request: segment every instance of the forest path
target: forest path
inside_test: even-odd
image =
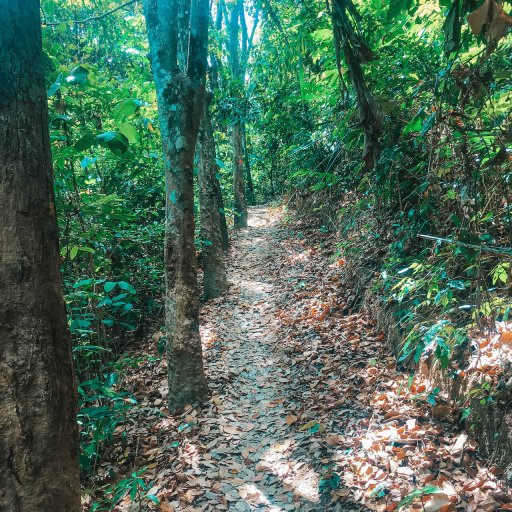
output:
[[[202,512],[299,511],[309,512],[392,511],[412,492],[434,492],[402,509],[435,512],[512,510],[509,490],[501,484],[499,470],[477,456],[476,443],[469,439],[458,419],[458,413],[432,391],[435,385],[419,372],[413,378],[398,369],[383,334],[375,331],[373,319],[362,313],[352,313],[352,306],[358,299],[344,261],[336,256],[337,234],[306,222],[285,222],[281,208],[259,207],[250,209],[249,227],[234,235],[228,265],[229,293],[202,306],[201,327],[211,398],[199,406],[189,406],[181,415],[169,416],[167,406],[166,360],[155,358],[156,340],[133,355],[138,364],[129,371],[126,379],[138,401],[111,452],[110,460],[102,463],[99,473],[126,475],[145,467],[143,477],[159,501],[158,505],[145,498],[143,510]],[[127,495],[117,508],[120,512],[136,510]]]
[[[305,434],[288,426],[286,405],[295,388],[290,369],[279,344],[277,313],[279,309],[273,274],[276,258],[280,257],[279,242],[284,236],[279,217],[268,208],[251,208],[249,219],[249,228],[240,232],[233,243],[228,273],[230,287],[227,295],[203,309],[202,315],[207,321],[202,330],[203,341],[210,347],[207,365],[214,406],[201,423],[205,438],[213,438],[208,446],[210,450],[207,459],[218,464],[219,482],[216,486],[221,495],[220,505],[209,502],[210,510],[249,511],[255,509],[273,511],[303,510],[318,509],[318,494],[319,478],[305,452],[298,456],[295,452]]]

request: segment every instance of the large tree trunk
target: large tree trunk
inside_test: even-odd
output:
[[[165,263],[166,291],[165,319],[167,335],[168,378],[169,388],[169,410],[174,411],[185,404],[200,401],[207,396],[207,385],[203,367],[201,340],[199,333],[199,301],[197,279],[197,261],[194,240],[194,180],[193,171],[195,147],[204,104],[208,29],[208,0],[145,0],[144,5],[153,72],[156,88],[164,158],[166,185],[166,214]]]
[[[216,153],[211,120],[208,106],[205,106],[201,122],[198,142],[199,168],[198,178],[199,186],[200,213],[201,225],[201,236],[203,241],[204,296],[206,300],[217,297],[226,291],[227,283],[221,213],[223,209],[222,196],[218,196],[220,189],[217,176],[218,168],[216,161]]]
[[[80,493],[78,463],[78,432],[76,420],[76,389],[72,366],[71,345],[62,293],[59,266],[58,236],[53,193],[53,176],[51,160],[39,10],[39,1],[0,0],[0,209],[2,217],[0,227],[0,510],[10,512],[80,511]]]

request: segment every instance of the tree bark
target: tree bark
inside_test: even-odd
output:
[[[203,366],[201,341],[199,333],[199,295],[197,281],[197,261],[194,240],[194,177],[193,172],[195,148],[204,105],[207,51],[208,17],[208,0],[145,0],[144,5],[153,72],[156,87],[160,126],[162,139],[166,184],[166,231],[164,256],[165,260],[166,294],[165,319],[167,335],[167,348],[169,395],[169,408],[172,412],[186,404],[200,401],[206,397],[208,391]]]
[[[380,147],[379,141],[382,130],[382,114],[374,97],[367,84],[361,64],[374,58],[373,52],[367,46],[360,36],[354,29],[350,17],[356,21],[362,18],[351,0],[333,0],[332,7],[332,18],[336,58],[341,80],[341,53],[343,52],[344,59],[348,69],[348,74],[356,92],[360,123],[364,133],[364,152],[363,156],[366,170],[370,170],[376,167],[379,159]]]
[[[242,127],[244,160],[245,168],[246,187],[246,191],[247,203],[252,206],[255,205],[256,201],[255,197],[254,186],[252,178],[250,162],[248,152],[247,135],[246,126],[245,123]]]
[[[39,9],[39,1],[0,0],[0,209],[2,216],[0,227],[0,381],[0,509],[7,512],[41,512],[62,510],[76,512],[80,510],[80,492],[78,462],[78,430],[76,420],[76,385],[73,374],[70,338],[61,286],[57,226],[54,203],[53,181]]]
[[[239,122],[232,127],[231,139],[233,150],[233,177],[234,199],[234,227],[238,229],[247,227],[248,223],[248,217],[246,200],[245,195],[245,184],[244,175],[245,169],[243,149],[242,138],[242,125]]]
[[[227,288],[227,280],[224,249],[225,240],[223,239],[221,211],[223,213],[223,203],[217,176],[218,170],[213,130],[208,106],[205,106],[201,122],[198,143],[199,164],[198,169],[201,233],[203,245],[204,296],[206,300],[220,296]]]
[[[242,137],[243,131],[243,116],[236,112],[233,117],[231,136],[231,140],[233,151],[233,174],[234,208],[234,225],[235,229],[243,228],[247,227],[247,217],[248,219],[245,191],[244,175],[245,169]],[[243,3],[239,0],[232,4],[229,23],[229,56],[231,71],[237,93],[238,107],[237,111],[242,109],[243,70],[240,65],[239,54],[239,21],[243,7]]]

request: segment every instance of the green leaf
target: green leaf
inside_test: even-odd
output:
[[[73,69],[68,77],[66,77],[66,83],[76,85],[85,83],[87,81],[87,77],[89,73],[87,69],[82,66],[78,66]]]
[[[452,280],[447,283],[447,285],[451,288],[452,288],[460,290],[465,290],[466,286],[464,282],[460,280]]]
[[[417,489],[408,494],[398,505],[397,510],[399,510],[405,506],[411,505],[416,498],[433,494],[440,492],[440,488],[433,486],[427,486],[422,489]]]
[[[104,286],[104,291],[107,293],[111,292],[116,286],[119,283],[113,282],[106,282]]]
[[[74,148],[78,151],[84,151],[88,149],[97,143],[96,137],[91,133],[87,133],[84,135],[75,143]]]
[[[491,272],[493,285],[495,285],[499,282],[506,284],[508,280],[508,269],[510,268],[510,264],[508,262],[504,262],[497,265]]]
[[[130,293],[134,294],[136,293],[136,289],[128,283],[124,281],[120,281],[117,283],[120,288],[129,292]]]
[[[123,123],[119,125],[119,132],[125,136],[128,140],[129,142],[134,144],[139,142],[139,134],[137,128],[133,125],[125,123]]]
[[[154,503],[158,505],[159,503],[159,499],[156,495],[152,494],[146,494],[147,498],[151,500]]]
[[[423,127],[423,120],[425,116],[424,110],[422,107],[416,115],[405,127],[403,131],[403,135],[406,135],[410,133],[416,132],[420,132]]]
[[[96,140],[101,144],[109,148],[113,153],[118,155],[124,153],[128,150],[129,142],[126,136],[120,132],[114,131],[107,131],[96,136]]]
[[[117,137],[117,132],[113,131],[108,131],[100,134],[96,136],[97,137],[95,138],[101,142],[109,142],[113,140]]]
[[[387,15],[388,20],[392,19],[399,15],[402,11],[411,9],[412,4],[412,0],[391,0]]]
[[[468,408],[463,409],[462,414],[461,412],[460,420],[462,421],[468,418],[471,414],[471,408],[468,407]]]
[[[89,279],[84,279],[77,282],[73,284],[73,289],[76,289],[85,286],[89,286],[91,283],[92,285],[93,279],[91,278]]]
[[[143,103],[138,100],[130,99],[121,102],[114,106],[112,111],[114,120],[117,122],[121,122],[125,120],[129,116],[134,114]]]
[[[85,169],[90,165],[97,161],[97,157],[94,158],[87,156],[81,161],[80,166],[83,168],[81,169]]]
[[[59,74],[57,78],[53,84],[50,87],[47,92],[47,96],[50,97],[52,96],[60,89],[62,80],[62,74]]]
[[[75,246],[71,249],[69,256],[70,258],[70,260],[75,260],[73,259],[77,256],[79,249],[79,247]]]

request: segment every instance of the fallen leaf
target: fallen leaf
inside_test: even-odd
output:
[[[297,422],[298,418],[298,417],[292,414],[288,414],[286,417],[286,423],[290,426]]]

